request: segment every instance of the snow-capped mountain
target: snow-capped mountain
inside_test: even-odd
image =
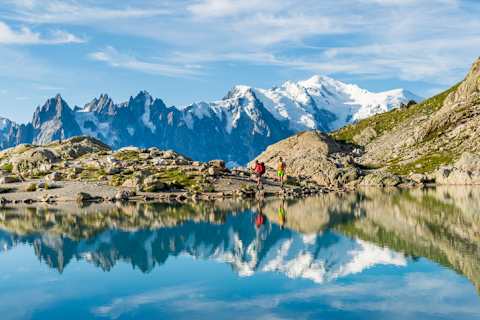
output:
[[[43,144],[55,140],[82,134],[93,136],[116,148],[131,145],[142,147],[155,146],[166,149],[172,149],[202,161],[218,158],[243,164],[254,158],[268,146],[299,131],[317,129],[324,131],[331,131],[346,124],[407,103],[412,100],[418,101],[422,99],[407,91],[400,89],[374,94],[355,85],[346,84],[327,77],[315,76],[307,80],[296,82],[287,81],[283,85],[269,89],[254,88],[246,86],[235,86],[222,100],[211,102],[199,102],[183,107],[167,107],[162,100],[153,98],[148,92],[142,91],[127,102],[116,104],[106,93],[94,99],[83,107],[70,108],[60,95],[47,100],[43,106],[39,106],[35,112],[31,123],[24,125],[18,125],[6,120],[0,121],[0,147],[5,148],[20,143],[34,143]]]

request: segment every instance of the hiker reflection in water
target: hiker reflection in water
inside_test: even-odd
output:
[[[261,228],[266,222],[266,217],[263,213],[263,205],[262,201],[258,201],[257,207],[257,211],[254,218],[254,223],[257,230]]]
[[[285,206],[285,202],[286,201],[282,200],[278,209],[278,213],[277,211],[278,217],[278,222],[280,226],[281,229],[283,230],[285,227],[287,217],[286,216]]]

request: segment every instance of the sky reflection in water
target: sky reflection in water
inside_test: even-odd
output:
[[[2,209],[0,219],[0,246],[5,249],[0,254],[0,311],[3,319],[71,319],[103,318],[110,319],[147,318],[312,319],[471,319],[480,318],[480,213],[480,189],[457,188],[433,190],[389,191],[370,190],[341,196],[331,195],[291,202],[269,201],[262,204],[238,202],[179,206],[145,205],[121,207],[96,206],[79,209]]]

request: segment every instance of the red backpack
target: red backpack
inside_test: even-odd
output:
[[[256,171],[259,175],[263,175],[264,174],[266,170],[264,162],[260,162],[257,166]]]

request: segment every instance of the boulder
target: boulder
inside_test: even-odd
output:
[[[103,153],[111,151],[110,147],[99,140],[89,136],[79,136],[68,139],[64,141],[58,146],[52,145],[48,145],[51,149],[58,153],[62,158],[71,159],[76,159],[82,156],[87,154],[98,153]]]
[[[443,166],[438,169],[435,174],[435,183],[443,185],[480,185],[480,155],[468,152],[464,152],[461,156],[458,161],[451,166]]]
[[[0,177],[0,184],[7,184],[20,182],[21,180],[18,176],[10,175],[6,176]]]
[[[163,152],[162,157],[164,159],[175,159],[177,157],[177,153],[176,153],[172,150],[168,150]]]
[[[55,196],[49,195],[47,195],[49,194],[45,195],[41,198],[41,202],[50,203],[55,203],[57,199],[56,198]]]
[[[148,149],[149,153],[152,158],[155,157],[157,157],[161,155],[161,151],[157,148],[156,147],[152,147]]]
[[[52,150],[47,148],[40,147],[31,149],[24,153],[13,155],[11,159],[11,162],[13,166],[13,172],[21,174],[29,174],[33,170],[39,170],[39,168],[44,168],[48,165],[59,162],[60,158],[58,154]]]
[[[337,180],[339,181],[340,185],[345,185],[350,183],[356,180],[360,177],[360,173],[358,169],[354,167],[347,167],[344,169],[339,171],[339,176],[338,174]]]
[[[367,144],[371,141],[376,138],[378,134],[377,133],[372,127],[367,127],[358,134],[353,137],[353,142],[354,142],[359,145],[363,146]]]
[[[409,177],[414,183],[419,184],[423,184],[427,182],[428,181],[428,177],[424,174],[416,173],[414,173],[409,176]]]
[[[220,173],[220,171],[218,167],[212,167],[214,166],[210,167],[207,170],[208,175],[213,176],[214,176]]]
[[[105,173],[108,175],[115,175],[121,173],[121,168],[117,167],[108,167],[105,169]]]
[[[225,161],[221,160],[212,160],[208,162],[209,165],[213,167],[221,169],[225,169]]]
[[[127,201],[132,197],[136,195],[136,193],[131,191],[123,190],[122,190],[118,192],[117,193],[115,196],[115,200],[120,201]]]
[[[122,187],[133,188],[137,189],[138,188],[142,186],[142,179],[139,177],[135,177],[136,176],[126,179],[122,185]]]
[[[98,202],[103,200],[103,197],[93,196],[88,193],[84,192],[79,192],[76,197],[76,201],[79,203],[94,202]]]
[[[344,174],[345,182],[347,182],[354,178],[358,173],[355,168],[353,160],[349,153],[350,147],[336,141],[328,135],[319,131],[307,131],[295,135],[279,142],[268,147],[266,151],[259,155],[256,160],[266,163],[267,173],[276,171],[280,156],[286,162],[287,166],[286,174],[289,176],[297,177],[301,180],[311,180],[320,185],[337,187],[340,182],[338,178]],[[253,167],[253,160],[248,166],[249,168]]]
[[[163,182],[157,177],[153,176],[148,176],[150,177],[145,178],[141,187],[141,191],[146,192],[159,192],[164,191],[168,189],[167,185]]]
[[[360,183],[361,186],[372,186],[387,187],[391,187],[401,185],[402,181],[401,177],[387,172],[382,171],[379,171],[366,175]]]
[[[58,172],[52,172],[52,173],[46,176],[45,179],[48,181],[60,181],[62,179],[62,175]]]

